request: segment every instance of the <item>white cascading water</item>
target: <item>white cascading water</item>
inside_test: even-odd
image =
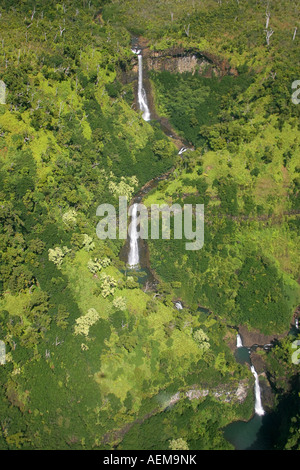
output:
[[[139,235],[137,229],[137,211],[138,205],[135,203],[132,208],[131,218],[130,231],[129,229],[130,244],[130,248],[128,258],[128,265],[132,268],[140,263],[139,262],[139,254],[138,241]]]
[[[261,399],[260,388],[259,384],[259,380],[258,375],[253,365],[251,365],[251,371],[255,378],[255,411],[257,415],[261,416],[265,414],[265,412],[262,406]]]
[[[179,150],[178,155],[180,155],[189,149],[185,148],[187,147],[183,147]]]
[[[145,90],[143,86],[143,71],[142,54],[140,50],[136,50],[132,49],[132,53],[133,52],[138,55],[138,99],[139,107],[142,112],[142,116],[145,121],[150,121],[151,116],[150,111],[148,105],[147,98]]]
[[[183,309],[182,303],[179,301],[178,300],[175,304],[175,307],[179,310]]]
[[[241,337],[238,333],[237,335],[237,342],[236,344],[237,348],[243,347],[243,345]]]
[[[255,379],[255,413],[260,416],[263,416],[265,413],[261,401],[261,395],[260,391],[259,378],[257,373],[253,365],[251,365],[251,371]],[[237,347],[243,347],[243,345],[241,337],[238,333],[237,335]]]

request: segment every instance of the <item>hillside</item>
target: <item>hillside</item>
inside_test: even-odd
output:
[[[224,428],[235,421],[249,422],[255,415],[254,377],[248,362],[236,360],[237,332],[241,332],[258,374],[266,416],[259,424],[260,434],[267,435],[270,449],[299,449],[299,365],[295,357],[300,292],[299,233],[300,135],[299,1],[152,0],[30,1],[2,0],[0,8],[0,78],[2,82],[0,98],[0,340],[5,352],[0,363],[0,450],[169,450],[232,450],[235,445],[224,437]],[[148,208],[153,204],[204,204],[204,247],[195,251],[186,250],[186,240],[174,237],[175,221],[171,220],[171,239],[150,239],[139,244],[140,265],[136,270],[127,265],[131,239],[114,238],[102,240],[97,235],[97,207],[111,203],[119,217],[119,196],[142,203]],[[139,107],[139,93],[143,85],[152,119],[145,120]]]

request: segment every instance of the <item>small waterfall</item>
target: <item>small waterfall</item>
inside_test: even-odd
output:
[[[189,149],[185,148],[187,147],[183,147],[179,150],[178,155],[180,155]]]
[[[190,151],[194,151],[194,148],[192,147],[181,147],[179,151],[178,150],[178,155],[181,155],[185,152],[189,150]]]
[[[136,50],[132,49],[132,53],[133,51],[138,57],[138,99],[139,107],[143,114],[142,116],[145,121],[150,121],[151,116],[150,111],[148,105],[147,98],[145,90],[143,86],[143,70],[142,55],[141,50]]]
[[[237,334],[237,340],[236,344],[237,348],[243,347],[242,339],[241,338],[240,334]]]
[[[175,307],[179,310],[183,309],[182,303],[179,301],[178,300],[175,304]]]
[[[129,233],[130,243],[130,248],[128,258],[128,263],[131,268],[138,265],[139,263],[139,254],[138,241],[139,235],[137,231],[137,209],[138,205],[139,204],[135,203],[132,208],[131,219],[130,229]]]
[[[260,388],[259,384],[259,380],[258,375],[253,365],[251,365],[251,371],[255,378],[255,411],[257,415],[261,416],[265,414],[265,412],[262,406],[261,399]]]
[[[255,413],[260,416],[263,416],[265,413],[261,401],[261,395],[260,391],[259,378],[257,373],[253,365],[251,364],[250,368],[253,375],[255,379]],[[237,348],[242,348],[243,346],[242,339],[239,333],[238,332],[236,339],[236,344]]]

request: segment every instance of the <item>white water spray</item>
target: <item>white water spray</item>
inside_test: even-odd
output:
[[[262,406],[261,399],[260,388],[259,384],[259,380],[258,375],[253,365],[251,365],[251,371],[255,378],[255,411],[257,415],[261,416],[265,414],[265,412]]]
[[[132,208],[131,219],[131,223],[129,232],[130,242],[130,248],[128,258],[128,263],[131,268],[138,265],[139,263],[139,254],[138,241],[139,235],[137,229],[137,209],[138,205],[135,203]]]
[[[255,413],[260,416],[263,416],[265,413],[261,401],[261,395],[258,375],[253,365],[251,365],[251,371],[255,379]],[[243,347],[243,345],[241,337],[238,333],[237,336],[236,344],[238,348]]]
[[[151,116],[150,111],[148,105],[147,98],[145,90],[143,86],[143,67],[141,50],[136,50],[132,49],[132,53],[133,52],[138,55],[138,98],[139,108],[142,112],[143,114],[142,116],[145,121],[150,121]]]
[[[189,149],[185,148],[187,147],[183,147],[179,150],[178,155],[180,155]]]
[[[183,309],[182,303],[179,301],[178,300],[175,304],[175,307],[179,310]]]
[[[237,348],[243,347],[243,345],[241,337],[238,333],[237,335],[237,340],[236,344]]]

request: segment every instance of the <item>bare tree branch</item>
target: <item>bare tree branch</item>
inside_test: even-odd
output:
[[[295,40],[297,32],[297,27],[295,27],[293,37],[293,42]]]
[[[189,36],[190,24],[188,24],[187,28],[184,24],[184,30],[187,36]]]
[[[271,28],[267,30],[265,30],[266,34],[266,42],[268,46],[270,43],[270,37],[273,35],[274,31],[273,32],[272,28]]]

